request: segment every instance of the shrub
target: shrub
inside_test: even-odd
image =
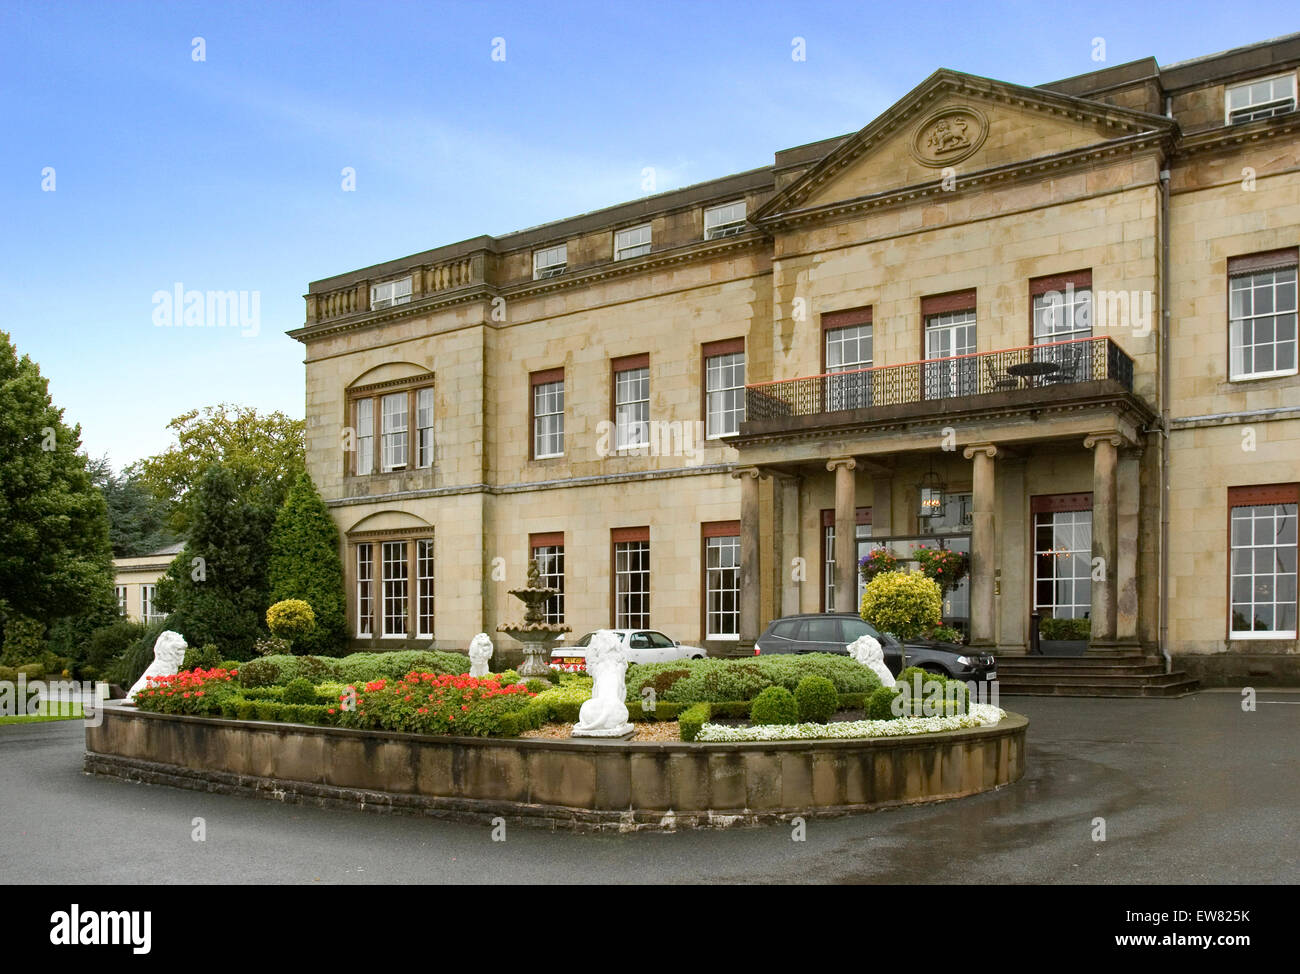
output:
[[[806,654],[802,655],[773,655],[742,659],[710,659],[636,665],[629,670],[626,700],[632,705],[639,704],[644,686],[654,688],[657,701],[685,704],[742,700],[751,700],[768,686],[782,686],[793,692],[803,677],[813,675],[828,678],[838,693],[867,693],[879,686],[879,680],[872,671],[846,656],[831,654]]]
[[[230,660],[222,660],[218,668],[230,670],[238,670],[243,665],[240,661]]]
[[[655,673],[649,685],[653,687],[657,697],[663,697],[672,686],[681,679],[690,675],[691,670],[678,668]]]
[[[255,657],[263,657],[275,655],[290,655],[291,645],[289,640],[280,637],[270,636],[264,636],[255,640],[253,644],[253,653]]]
[[[1039,626],[1040,638],[1050,640],[1087,640],[1090,636],[1090,620],[1086,618],[1046,618],[1041,620]]]
[[[17,680],[18,673],[16,668],[9,666],[0,666],[0,683],[6,682],[14,684]]]
[[[469,669],[469,661],[467,655],[452,652],[407,650],[383,653],[355,653],[334,661],[339,679],[352,683],[373,681],[381,678],[393,680],[398,679],[415,670],[432,673],[457,675],[467,673]]]
[[[784,687],[770,686],[757,695],[750,710],[751,724],[793,724],[798,722],[798,710],[794,695]]]
[[[711,706],[706,703],[699,703],[693,705],[679,715],[678,721],[679,725],[679,735],[683,741],[690,742],[695,740],[701,728],[711,718]]]
[[[191,670],[197,668],[213,669],[219,666],[221,662],[220,653],[215,644],[207,644],[201,648],[189,647],[185,652],[181,670]]]
[[[898,693],[897,689],[882,686],[870,694],[866,701],[865,710],[866,718],[874,720],[887,720],[896,718],[892,708],[893,699]]]
[[[268,579],[271,600],[304,600],[313,609],[315,624],[311,631],[294,638],[298,652],[316,655],[338,656],[345,652],[347,633],[345,617],[344,579],[337,526],[308,475],[303,472],[292,486],[277,514],[269,539]]]
[[[82,671],[84,676],[92,678],[111,669],[116,661],[126,652],[133,643],[142,638],[145,628],[143,624],[124,619],[120,619],[110,624],[96,629],[88,637],[84,646]],[[88,672],[93,668],[94,672]]]
[[[231,672],[219,669],[197,669],[168,676],[150,677],[148,685],[136,694],[135,703],[142,710],[178,714],[216,715],[222,713],[222,701],[236,693],[238,688]]]
[[[273,636],[293,642],[311,633],[316,627],[315,615],[310,605],[302,599],[285,599],[272,604],[268,609],[266,615],[267,627]]]
[[[833,683],[824,677],[812,675],[801,678],[794,694],[800,722],[825,722],[831,718],[837,709],[838,697]]]
[[[109,667],[106,676],[109,682],[120,684],[123,688],[128,688],[135,683],[154,659],[154,646],[160,634],[168,629],[168,620],[160,619],[148,625],[138,639],[130,645],[118,660]]]
[[[881,574],[866,585],[861,605],[861,617],[880,631],[891,633],[901,640],[916,638],[941,622],[942,602],[940,587],[932,580],[920,574],[899,571]]]
[[[960,631],[952,627],[940,625],[935,627],[928,634],[928,638],[938,641],[956,644],[962,644],[964,637]]]
[[[517,722],[503,720],[504,716],[528,707],[534,699],[521,684],[502,686],[495,677],[476,678],[462,675],[411,672],[403,679],[370,681],[357,689],[357,710],[337,712],[338,723],[343,726],[417,733],[498,736],[517,727]]]
[[[30,663],[17,666],[15,671],[21,675],[25,675],[28,680],[38,680],[44,678],[46,674],[46,669],[44,663]]]
[[[280,667],[274,656],[252,660],[242,664],[239,669],[238,678],[241,685],[245,687],[260,687],[272,685],[280,681]]]
[[[318,701],[315,687],[311,681],[303,677],[297,677],[285,685],[281,699],[288,704],[314,704]]]
[[[47,629],[44,623],[21,615],[11,614],[4,623],[3,634],[3,647],[0,651],[0,660],[7,665],[18,665],[38,660],[46,648],[45,634]]]

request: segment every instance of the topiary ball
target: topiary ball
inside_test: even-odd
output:
[[[896,688],[880,687],[871,693],[867,699],[865,709],[867,718],[874,720],[889,720],[894,719],[898,716],[893,711],[893,701],[898,692]]]
[[[281,699],[285,704],[311,704],[316,702],[316,693],[315,688],[311,681],[304,677],[300,677],[291,681],[285,686]]]
[[[794,694],[800,721],[807,722],[826,723],[834,714],[838,705],[838,695],[831,680],[821,676],[811,675],[803,678],[799,681]]]
[[[760,692],[753,702],[750,713],[751,724],[757,725],[766,724],[777,724],[786,725],[798,723],[798,708],[794,695],[784,687],[770,686]]]

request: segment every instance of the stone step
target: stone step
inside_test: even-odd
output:
[[[1000,661],[998,668],[999,677],[1004,680],[1023,677],[1028,678],[1039,678],[1127,676],[1157,676],[1165,674],[1163,663],[1148,663],[1127,665],[1119,664],[1102,664],[1089,666],[1066,664],[1051,667],[1043,666],[1024,667]]]
[[[1009,677],[999,673],[999,683],[1004,686],[1010,683],[1030,685],[1072,684],[1077,685],[1118,685],[1135,686],[1174,683],[1191,679],[1185,672],[1176,671],[1169,674],[1127,674],[1105,675],[1092,674],[1072,675],[1042,674],[1016,674]]]
[[[1000,697],[1025,696],[1087,697],[1102,698],[1180,697],[1198,691],[1199,681],[1188,679],[1169,684],[1132,686],[1119,686],[1107,684],[1068,684],[1020,685],[1005,683],[999,684]]]

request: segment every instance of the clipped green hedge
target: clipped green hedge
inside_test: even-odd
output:
[[[696,703],[687,708],[678,718],[680,738],[685,742],[690,742],[694,741],[703,725],[709,721],[712,715],[712,706],[708,703]]]
[[[459,653],[435,651],[357,652],[342,658],[277,654],[264,657],[241,664],[239,668],[239,680],[243,687],[259,687],[287,684],[298,678],[306,679],[315,685],[327,682],[360,683],[382,679],[400,679],[413,670],[443,674],[461,674],[469,671],[469,657]]]
[[[642,687],[654,687],[660,702],[685,703],[751,700],[769,686],[781,686],[793,692],[805,676],[820,676],[829,680],[838,694],[867,694],[881,685],[873,671],[848,657],[835,654],[789,654],[737,659],[680,660],[662,663],[642,664],[629,668],[627,680],[627,700],[630,705],[639,703]]]
[[[794,694],[800,721],[824,723],[837,711],[838,701],[836,690],[830,680],[817,675],[808,675],[799,682]]]

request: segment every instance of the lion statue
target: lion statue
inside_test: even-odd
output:
[[[154,646],[154,659],[126,695],[126,701],[133,701],[136,694],[147,687],[150,677],[174,675],[179,672],[183,662],[187,644],[183,637],[177,632],[167,630],[159,634]]]
[[[884,662],[884,656],[882,647],[879,641],[870,635],[863,635],[847,646],[848,655],[859,663],[871,669],[880,679],[883,687],[895,687],[895,679]]]
[[[579,712],[579,719],[571,734],[576,737],[623,737],[633,730],[625,701],[627,654],[624,644],[616,634],[608,630],[599,630],[592,637],[586,649],[586,669],[594,681],[592,697],[583,704]]]
[[[487,634],[481,632],[472,638],[468,651],[468,655],[471,662],[469,673],[470,677],[486,677],[489,673],[489,660],[493,657],[494,649],[492,641]]]

